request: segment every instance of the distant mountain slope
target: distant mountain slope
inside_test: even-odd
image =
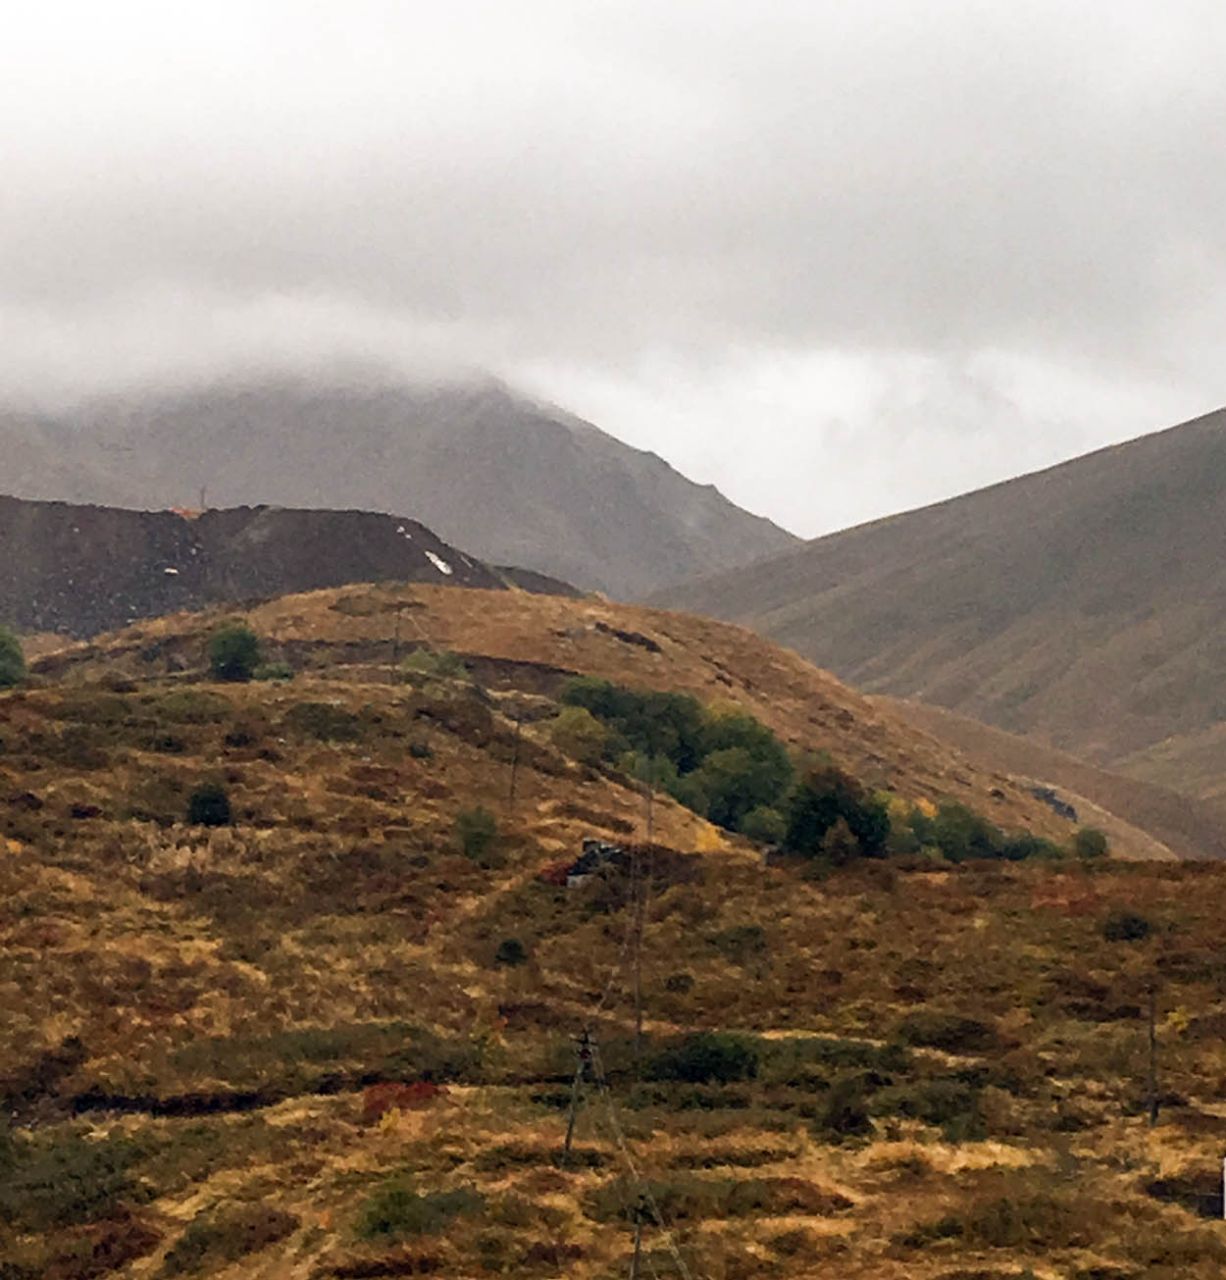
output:
[[[392,579],[491,588],[519,585],[531,590],[567,592],[571,589],[533,573],[495,569],[455,549],[414,520],[361,512],[246,508],[208,511],[193,519],[171,512],[141,512],[94,506],[31,502],[0,496],[0,620],[29,632],[55,632],[84,638],[135,620],[216,604],[339,585]]]
[[[1226,413],[1219,413],[947,502],[829,536],[741,571],[710,577],[657,597],[670,605],[744,621],[868,690],[919,698],[1109,765],[1132,756],[1129,769],[1176,787],[1181,779],[1145,767],[1143,753],[1170,738],[1198,735],[1203,743],[1226,713]],[[1198,757],[1198,776],[1187,778],[1189,793],[1209,794],[1203,776],[1226,771],[1226,737],[1215,738],[1223,748],[1214,765]]]
[[[1027,779],[1055,790],[1059,799],[1076,807],[1080,823],[1103,828],[1118,847],[1126,840],[1137,846],[1136,833],[1142,831],[1179,858],[1226,858],[1226,805],[1207,799],[1197,799],[1146,781],[1097,768],[1053,748],[924,703],[877,695],[872,702],[889,710],[891,714],[953,746],[985,766],[996,768],[1016,779]],[[1114,826],[1118,820],[1128,824],[1130,832],[1118,832]]]
[[[150,508],[198,505],[202,488],[211,506],[270,504],[412,513],[444,537],[493,562],[524,565],[615,596],[633,597],[695,575],[740,565],[796,544],[794,536],[728,502],[717,490],[688,480],[655,455],[635,450],[563,411],[516,395],[488,379],[468,385],[351,387],[282,381],[108,400],[52,425],[15,414],[0,418],[0,457],[37,437],[45,458],[49,431],[60,456],[0,471],[0,490],[32,498],[87,499]],[[67,473],[61,468],[64,455],[75,460]]]

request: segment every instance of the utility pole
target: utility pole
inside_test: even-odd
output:
[[[634,1247],[630,1275],[630,1280],[640,1280],[643,1226],[647,1213],[647,1208],[644,1195],[640,1194],[633,1212],[634,1230]]]
[[[389,674],[389,683],[395,683],[395,676],[399,658],[401,621],[402,617],[403,605],[398,605],[395,610],[393,624],[393,634],[391,650],[391,660]]]
[[[560,1163],[565,1166],[570,1156],[577,1117],[582,1081],[589,1071],[592,1059],[593,1041],[589,1030],[584,1029],[576,1044],[576,1069],[572,1085],[568,1122],[563,1151]]]
[[[522,707],[517,706],[515,713],[515,727],[512,748],[512,754],[508,801],[508,808],[513,811],[516,799],[517,779],[519,763],[523,712]]]
[[[645,846],[636,851],[633,863],[634,908],[635,912],[633,970],[633,995],[635,1016],[634,1055],[636,1072],[641,1066],[643,1023],[642,976],[642,948],[651,868],[648,861],[651,857],[654,829],[653,822],[654,790],[649,772],[645,785]]]
[[[1159,1116],[1157,1060],[1156,1013],[1156,980],[1151,979],[1149,990],[1148,1023],[1149,1058],[1148,1087],[1148,1112],[1149,1124],[1151,1128],[1156,1126]]]

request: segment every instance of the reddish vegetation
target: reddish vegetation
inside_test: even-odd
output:
[[[430,1106],[436,1098],[449,1092],[446,1086],[423,1081],[410,1084],[384,1083],[371,1086],[363,1091],[363,1120],[368,1123],[376,1122],[391,1110],[419,1110]]]
[[[567,883],[569,871],[574,862],[574,858],[568,857],[551,862],[542,867],[537,874],[537,880],[542,883],[564,887]]]

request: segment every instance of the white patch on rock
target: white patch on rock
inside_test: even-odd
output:
[[[451,576],[453,572],[451,565],[430,550],[426,550],[425,555],[434,565],[439,572],[447,576]]]

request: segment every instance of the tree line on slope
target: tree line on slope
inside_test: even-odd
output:
[[[562,706],[550,729],[555,745],[585,764],[611,766],[670,794],[682,804],[721,827],[794,854],[841,865],[861,857],[937,853],[952,862],[1061,856],[1064,851],[1052,842],[1030,833],[1007,833],[960,802],[906,806],[888,796],[868,790],[859,780],[827,759],[796,757],[770,728],[739,708],[707,707],[689,694],[634,689],[591,676],[570,680],[561,697]],[[1075,838],[1074,851],[1085,857],[1102,856],[1107,843],[1099,832],[1084,828]]]

